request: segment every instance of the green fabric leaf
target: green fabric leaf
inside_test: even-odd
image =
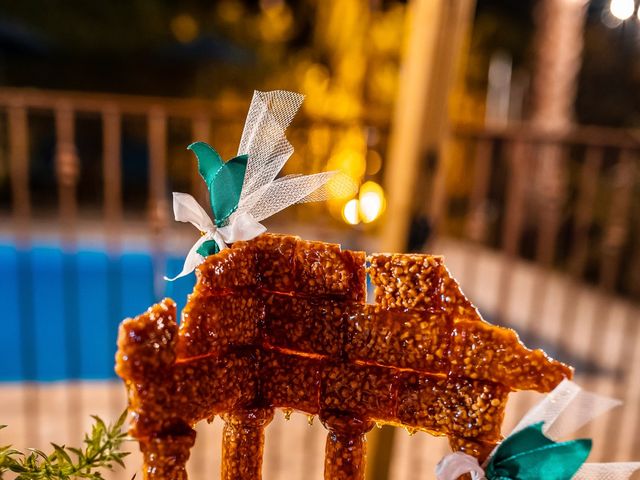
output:
[[[238,207],[249,155],[243,155],[233,158],[227,162],[223,162],[219,154],[210,146],[202,141],[191,144],[188,148],[194,152],[198,160],[200,174],[205,181],[210,195],[210,201],[216,227],[224,226],[227,219]]]
[[[225,163],[223,167],[219,170],[213,181],[209,186],[210,198],[213,211],[215,217],[214,221],[218,227],[224,226],[227,219],[238,207],[248,159],[248,155],[243,155],[234,158]]]
[[[213,180],[218,171],[223,167],[224,163],[218,152],[205,142],[196,142],[189,145],[186,149],[193,151],[198,161],[198,169],[200,174],[208,186]]]
[[[197,253],[204,257],[218,253],[220,251],[217,243],[213,240],[206,240],[196,251]]]
[[[485,473],[488,480],[535,480],[543,478],[547,480],[570,480],[586,460],[590,452],[592,444],[591,439],[583,439],[564,442],[555,442],[544,435],[542,431],[543,422],[540,422],[529,426],[522,430],[506,438],[498,448],[488,465]]]
[[[544,435],[542,431],[543,426],[543,422],[538,422],[527,427],[509,436],[502,442],[492,458],[492,462],[500,462],[510,457],[517,455],[522,452],[555,444],[555,442]]]

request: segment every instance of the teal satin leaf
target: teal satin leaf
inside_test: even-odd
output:
[[[517,455],[525,451],[543,447],[554,444],[555,442],[543,434],[542,430],[543,426],[543,422],[538,422],[527,427],[509,436],[502,442],[492,458],[492,462],[500,462],[507,458]]]
[[[215,217],[214,221],[218,227],[224,226],[226,220],[238,207],[239,202],[247,165],[248,155],[243,155],[234,158],[225,163],[223,167],[219,170],[209,187],[210,198],[213,211]]]
[[[197,156],[199,172],[206,184],[209,191],[211,207],[213,212],[216,226],[224,226],[227,219],[238,207],[249,155],[242,155],[234,158],[225,163],[215,149],[203,142],[196,142],[187,147]]]
[[[213,180],[218,171],[223,167],[224,163],[218,152],[205,142],[194,142],[187,147],[187,149],[193,151],[198,161],[198,171],[208,186]]]
[[[590,452],[592,444],[591,439],[582,439],[563,442],[555,442],[544,435],[542,431],[542,422],[530,426],[506,438],[498,448],[495,454],[491,459],[485,471],[486,479],[491,480],[570,480],[586,460]]]
[[[220,250],[218,244],[213,240],[208,240],[203,242],[197,250],[196,249],[197,253],[204,257],[218,253]]]

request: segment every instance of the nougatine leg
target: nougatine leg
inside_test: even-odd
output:
[[[178,435],[160,436],[144,439],[140,439],[139,443],[144,459],[143,480],[187,480],[186,464],[190,455],[190,450],[194,444],[196,435],[194,430],[191,429]]]
[[[325,416],[321,419],[325,427],[329,430],[326,443],[324,476],[324,480],[363,480],[365,475],[366,456],[366,439],[365,435],[373,426],[373,422],[363,422],[357,419],[338,416]]]
[[[222,480],[260,480],[262,476],[262,464],[264,440],[264,430],[274,417],[274,410],[270,408],[253,409],[238,411],[222,415],[224,421],[222,455]]]

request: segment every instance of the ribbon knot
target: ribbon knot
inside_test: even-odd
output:
[[[266,231],[265,227],[254,219],[249,213],[243,213],[238,215],[224,227],[217,227],[205,211],[191,195],[185,193],[173,192],[173,208],[176,221],[190,223],[196,227],[202,234],[188,253],[182,270],[176,277],[170,278],[165,277],[166,280],[174,280],[188,274],[208,256],[226,248],[229,244],[237,241],[248,240],[257,236]]]

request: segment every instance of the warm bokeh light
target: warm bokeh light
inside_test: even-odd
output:
[[[199,28],[197,22],[191,15],[185,13],[178,15],[171,20],[170,27],[175,39],[182,43],[188,43],[194,40],[199,35]]]
[[[609,9],[603,9],[601,15],[601,20],[604,25],[609,28],[616,28],[620,26],[623,22],[623,21],[613,16]]]
[[[363,184],[360,190],[359,199],[359,211],[361,220],[365,223],[370,223],[376,220],[383,212],[386,205],[383,188],[373,181],[368,181]]]
[[[223,22],[227,23],[232,24],[241,20],[244,14],[244,5],[240,1],[236,0],[221,0],[216,3],[216,12],[218,16]]]
[[[260,18],[258,26],[262,39],[268,42],[282,42],[288,39],[292,30],[294,21],[292,11],[284,2],[278,1],[265,1],[261,3],[263,14]]]
[[[343,218],[348,224],[355,225],[359,223],[359,201],[356,199],[352,199],[345,204],[343,208],[342,213]]]
[[[305,67],[302,82],[302,86],[305,91],[312,92],[317,92],[324,93],[327,89],[329,85],[331,76],[326,66],[319,63],[312,63]]]
[[[356,225],[361,222],[366,223],[370,223],[378,219],[384,212],[386,205],[386,201],[383,188],[375,182],[371,181],[367,181],[360,187],[358,197],[347,201],[342,207],[340,211],[342,218],[347,224]]]
[[[354,182],[359,183],[366,170],[366,163],[365,158],[359,149],[351,148],[345,148],[337,151],[329,160],[327,166],[327,170],[337,170],[342,172],[352,178]]]
[[[633,0],[611,0],[610,7],[610,11],[613,16],[621,20],[626,20],[632,16],[634,12],[635,5]]]
[[[379,173],[382,167],[382,163],[383,163],[381,155],[375,150],[369,150],[367,153],[366,171],[367,175],[375,175]]]

